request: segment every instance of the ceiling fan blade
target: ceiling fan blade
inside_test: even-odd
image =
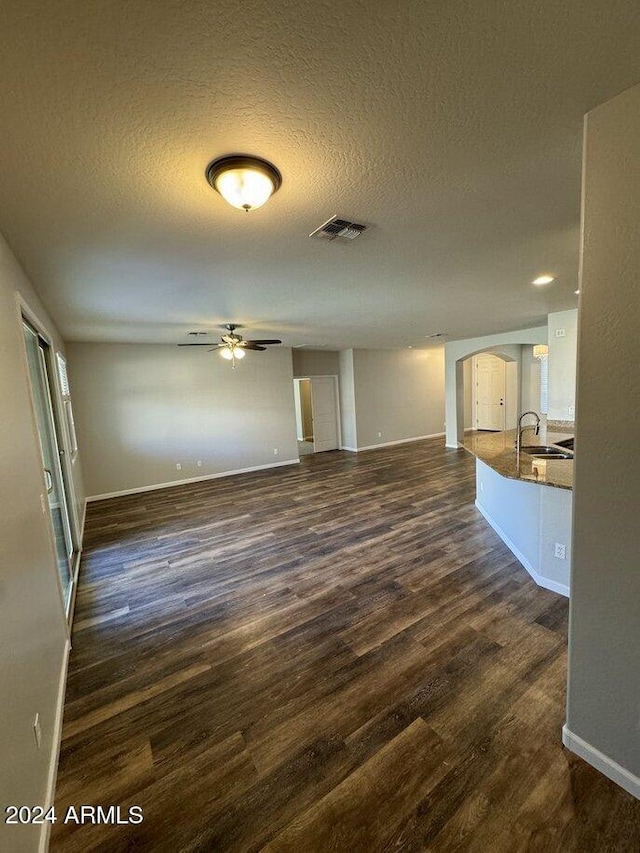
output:
[[[247,341],[248,344],[265,345],[280,344],[283,342],[277,339],[266,339],[262,340],[251,340]]]
[[[257,345],[255,342],[245,342],[242,348],[246,350],[261,351],[265,351],[267,347]]]
[[[210,340],[209,342],[189,343],[180,343],[177,345],[183,347],[194,346],[211,346],[212,342]]]

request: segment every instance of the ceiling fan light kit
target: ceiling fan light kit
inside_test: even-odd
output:
[[[186,343],[178,344],[178,346],[208,346],[210,351],[218,350],[224,359],[232,362],[232,368],[235,369],[235,360],[244,358],[247,350],[258,351],[265,351],[267,345],[277,345],[283,342],[278,339],[245,340],[242,336],[234,331],[240,327],[236,324],[225,324],[222,328],[226,329],[227,333],[221,336],[221,342],[212,346],[210,342]],[[201,335],[207,333],[201,332],[191,332],[190,335]]]
[[[232,206],[247,212],[262,206],[282,185],[282,177],[278,169],[266,160],[248,155],[229,155],[217,159],[210,163],[206,171],[206,178],[210,185]]]

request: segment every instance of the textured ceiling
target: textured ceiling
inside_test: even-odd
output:
[[[538,324],[549,311],[576,306],[582,118],[586,111],[640,80],[640,7],[636,0],[501,0],[366,2],[219,0],[105,0],[93,2],[2,0],[3,47],[0,62],[0,227],[68,340],[180,342],[188,332],[232,320],[246,325],[252,337],[277,334],[289,345],[341,347],[420,345],[434,331],[459,338]],[[265,207],[247,215],[226,205],[204,180],[205,167],[214,157],[233,152],[253,153],[274,161],[283,174],[283,187]],[[306,235],[333,214],[373,226],[354,243],[311,241]],[[544,289],[531,286],[531,279],[550,270],[558,280]]]

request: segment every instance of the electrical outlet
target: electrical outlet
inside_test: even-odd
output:
[[[200,469],[202,466],[202,460],[197,460],[196,464]]]
[[[274,449],[273,447],[273,453],[275,456],[279,455],[279,448],[275,447]]]
[[[377,437],[380,438],[382,437],[382,432],[380,431],[377,432]]]
[[[33,727],[36,744],[37,748],[40,749],[42,740],[42,734],[40,722],[39,713],[36,713],[34,720]]]
[[[559,559],[566,560],[566,547],[564,544],[555,542],[554,556]]]
[[[564,328],[560,329],[560,328],[555,330],[555,337],[557,338],[561,338],[565,337],[566,333],[566,331]]]
[[[484,486],[483,482],[480,482],[480,491],[483,492],[484,490]]]
[[[570,404],[567,408],[567,413],[570,418],[573,418],[574,416],[575,411],[575,407],[571,405]]]
[[[182,470],[182,466],[180,462],[176,463],[176,468],[178,471]]]

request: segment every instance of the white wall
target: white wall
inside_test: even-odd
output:
[[[572,495],[571,490],[524,482],[502,476],[481,460],[476,460],[476,505],[539,585],[568,596],[570,584],[571,549],[570,542],[572,519]],[[565,544],[566,550],[565,560],[555,556],[555,543]]]
[[[303,349],[292,349],[293,373],[294,377],[305,377],[323,375],[339,375],[339,353],[335,351]]]
[[[0,432],[0,555],[0,801],[2,812],[0,823],[0,849],[17,853],[36,849],[40,828],[36,826],[11,827],[4,824],[4,809],[7,804],[45,804],[48,773],[57,751],[56,724],[61,673],[66,661],[67,631],[57,578],[57,571],[49,521],[41,510],[41,497],[45,492],[38,438],[32,412],[21,325],[16,305],[16,291],[20,293],[51,334],[55,348],[62,349],[62,343],[53,324],[4,240],[0,236],[0,398],[2,402],[2,428]],[[83,505],[82,476],[78,461],[73,469],[77,503]],[[42,748],[37,750],[32,723],[37,712],[41,716]]]
[[[576,309],[548,314],[549,346],[549,398],[548,419],[555,420],[573,421],[575,409],[577,344],[578,313]],[[562,337],[557,337],[558,333],[564,333]]]
[[[570,621],[567,744],[640,797],[640,524],[640,469],[638,463],[638,425],[640,421],[640,288],[640,86],[636,86],[591,112],[587,117],[583,182],[582,272],[580,288],[577,402],[577,444],[575,468],[572,591]]]
[[[444,392],[443,347],[421,350],[354,350],[354,377],[357,447],[362,448],[443,433],[444,427]]]
[[[540,517],[540,491],[542,486],[504,477],[480,460],[476,460],[476,503],[486,517],[492,521],[505,540],[519,551],[519,558],[526,564],[535,570],[538,564]]]
[[[84,344],[68,345],[69,369],[74,389],[77,433],[82,453],[88,495],[95,496],[298,459],[290,350],[281,348],[250,354],[234,369],[216,353],[164,345]]]

